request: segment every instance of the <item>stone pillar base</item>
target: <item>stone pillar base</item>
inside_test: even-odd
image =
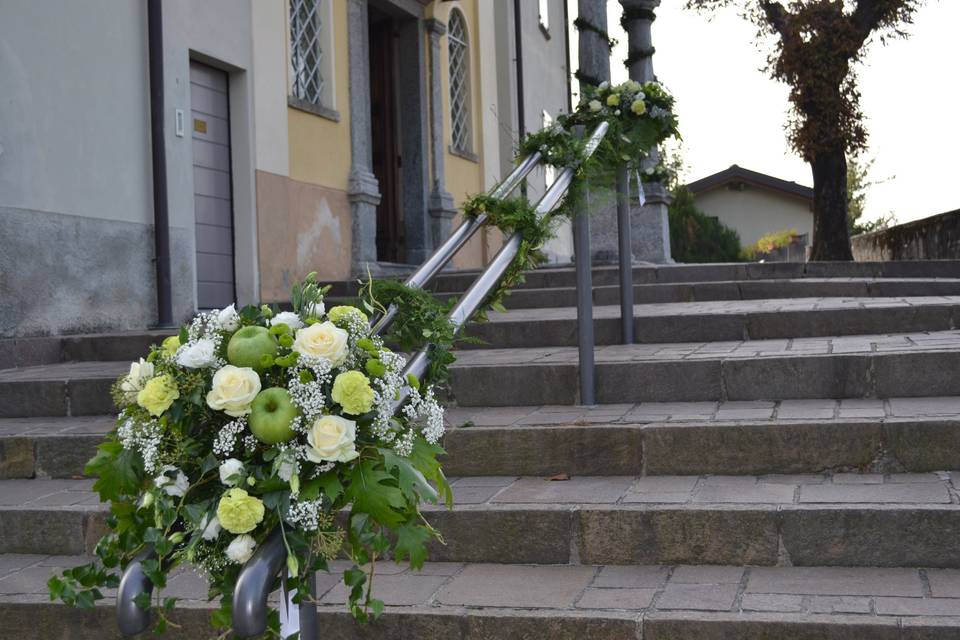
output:
[[[632,201],[631,206],[632,243],[634,259],[642,262],[661,263],[673,263],[670,245],[668,210],[671,199],[669,194],[661,184],[644,184],[646,203],[641,207],[638,201]]]
[[[351,260],[351,272],[353,276],[366,275],[367,265],[377,262],[376,239],[377,222],[376,210],[381,198],[376,177],[372,173],[354,169],[349,177],[347,194],[350,204],[352,221]]]
[[[453,222],[457,212],[452,195],[444,191],[435,190],[429,195],[428,210],[430,223],[431,247],[435,249],[448,239],[452,232]]]

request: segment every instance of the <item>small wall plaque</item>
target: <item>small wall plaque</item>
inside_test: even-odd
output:
[[[194,131],[201,133],[207,133],[207,122],[204,120],[194,118],[193,125]]]

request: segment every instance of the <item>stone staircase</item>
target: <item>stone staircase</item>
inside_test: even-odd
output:
[[[960,476],[960,345],[960,262],[870,264],[789,264],[638,267],[635,271],[637,345],[619,346],[616,271],[595,269],[598,407],[578,407],[573,272],[568,269],[537,270],[508,301],[509,311],[470,331],[490,343],[463,350],[453,372],[446,467],[458,503],[453,511],[431,508],[425,514],[444,534],[446,545],[436,545],[424,571],[415,574],[389,563],[378,564],[374,592],[388,603],[388,613],[372,628],[355,627],[342,605],[345,595],[336,575],[319,578],[323,638],[710,640],[722,638],[806,640],[960,638]],[[115,638],[112,608],[79,613],[48,602],[45,582],[52,571],[82,561],[102,532],[105,515],[81,470],[103,433],[112,428],[108,386],[159,334],[135,333],[6,341],[0,348],[0,489],[0,638]],[[164,593],[185,598],[172,638],[208,637],[203,579],[184,570]],[[469,285],[470,274],[452,273],[438,278],[437,293],[451,296]],[[333,293],[350,296],[351,286],[342,283]]]

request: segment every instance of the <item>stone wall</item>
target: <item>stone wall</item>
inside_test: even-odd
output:
[[[854,259],[861,262],[900,260],[919,260],[960,259],[960,209],[920,220],[895,226],[885,230],[859,235],[852,238],[851,243]]]

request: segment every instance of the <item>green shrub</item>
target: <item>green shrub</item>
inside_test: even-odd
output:
[[[722,224],[715,218],[709,217],[696,208],[693,194],[683,186],[678,186],[673,191],[673,201],[669,208],[669,219],[671,250],[672,256],[677,262],[690,263],[734,262],[740,260],[740,239],[736,231]]]
[[[742,249],[741,256],[744,260],[751,261],[791,244],[792,239],[799,234],[796,229],[786,229],[764,235],[755,243]]]

